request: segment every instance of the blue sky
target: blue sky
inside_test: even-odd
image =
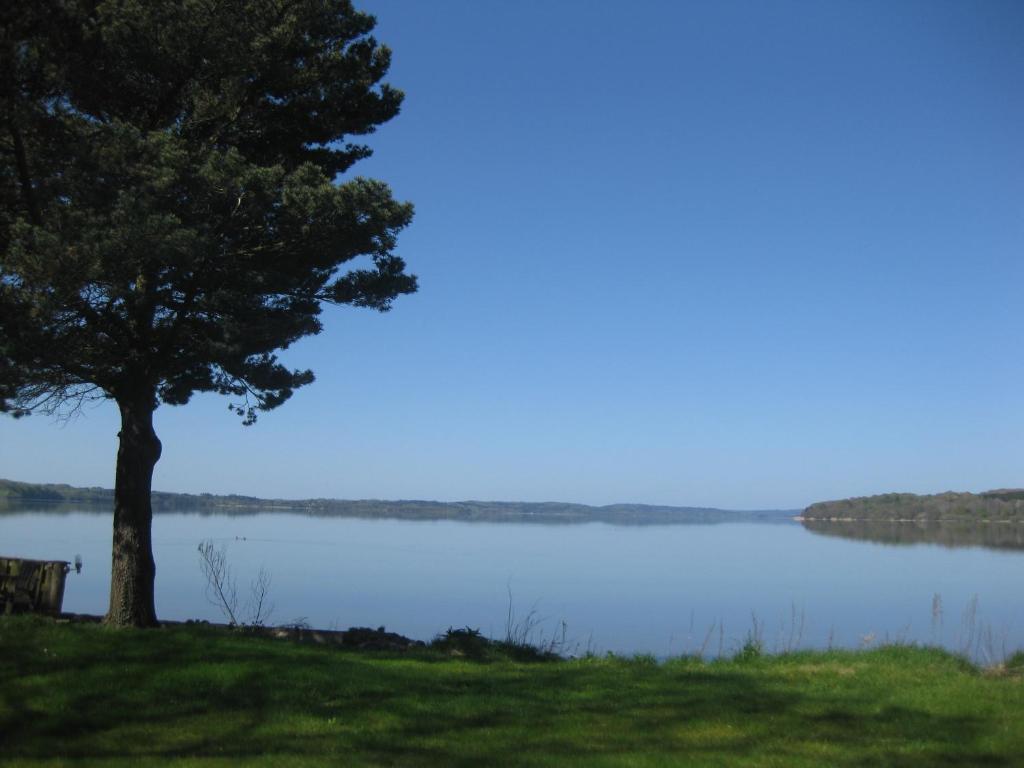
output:
[[[377,36],[395,50],[390,82],[408,93],[402,114],[370,139],[376,153],[355,171],[387,181],[418,210],[398,249],[421,279],[420,293],[399,300],[390,314],[331,308],[324,333],[287,351],[287,362],[316,370],[318,381],[246,429],[219,398],[201,397],[185,408],[160,408],[156,421],[165,449],[154,479],[156,489],[302,497],[558,500],[600,503],[627,501],[741,508],[802,506],[817,500],[898,490],[920,492],[1024,486],[1024,311],[1024,5],[1017,2],[597,2],[356,0],[379,18]],[[104,405],[63,426],[43,416],[0,421],[0,477],[111,487],[118,428],[115,409]]]

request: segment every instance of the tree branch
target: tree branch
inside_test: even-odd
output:
[[[13,141],[20,188],[31,222],[36,226],[42,226],[42,219],[36,203],[26,152],[21,134],[13,123],[8,126]]]

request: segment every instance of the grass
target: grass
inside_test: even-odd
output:
[[[147,631],[115,631],[96,625],[68,625],[33,617],[0,618],[0,763],[7,765],[212,765],[589,766],[1005,766],[1024,765],[1024,655],[1011,656],[1006,670],[985,672],[944,651],[904,646],[856,652],[799,652],[772,657],[750,652],[734,659],[709,662],[683,658],[659,664],[647,657],[534,660],[459,635],[436,647],[402,654],[363,652],[258,637],[211,627],[185,626]]]

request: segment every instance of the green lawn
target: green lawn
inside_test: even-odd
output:
[[[942,651],[896,646],[867,652],[806,653],[709,663],[685,659],[659,664],[644,659],[596,658],[568,661],[516,661],[489,648],[478,660],[429,649],[402,655],[354,651],[246,635],[208,627],[179,627],[148,631],[113,631],[97,625],[68,625],[31,617],[0,618],[0,763],[18,765],[131,765],[174,762],[185,765],[489,765],[954,766],[1024,766],[1024,678],[1019,670],[983,672]]]

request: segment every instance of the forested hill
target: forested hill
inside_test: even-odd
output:
[[[606,522],[620,524],[708,523],[723,522],[784,522],[796,515],[797,510],[755,510],[740,511],[709,508],[620,504],[599,506],[554,502],[543,503],[463,501],[459,502],[315,499],[294,500],[266,499],[237,495],[187,494],[153,492],[152,501],[155,513],[182,512],[197,512],[201,514],[251,514],[255,512],[292,512],[309,516],[484,521],[508,521],[558,523]],[[68,485],[32,484],[0,479],[0,512],[29,504],[38,505],[39,511],[69,511],[70,507],[87,511],[108,511],[113,503],[113,490],[100,488],[78,488]]]
[[[808,507],[802,514],[803,520],[814,521],[837,520],[921,522],[974,522],[989,521],[1024,522],[1024,489],[1000,489],[977,494],[949,492],[932,495],[920,495],[895,493],[815,503]]]

